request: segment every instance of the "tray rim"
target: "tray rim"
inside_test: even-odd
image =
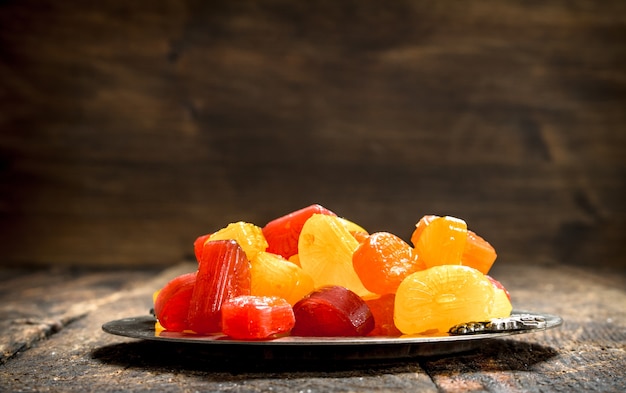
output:
[[[460,335],[412,336],[390,337],[384,336],[349,337],[313,337],[287,336],[266,340],[241,340],[231,339],[222,334],[210,335],[201,335],[162,331],[158,336],[154,328],[155,318],[149,315],[137,316],[108,321],[102,325],[102,330],[109,334],[123,337],[153,341],[203,345],[259,346],[272,347],[305,347],[340,346],[344,347],[365,346],[386,346],[432,344],[449,344],[470,341],[479,341],[520,334],[526,334],[549,330],[562,325],[563,319],[559,316],[551,314],[519,310],[514,310],[511,315],[523,314],[543,317],[546,321],[546,327],[518,330]],[[129,327],[140,327],[141,329],[122,330]]]

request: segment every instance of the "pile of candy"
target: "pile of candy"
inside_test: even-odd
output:
[[[488,242],[468,229],[464,221],[454,217],[427,215],[419,220],[411,237],[412,246],[392,233],[386,232],[369,233],[360,226],[319,205],[312,205],[276,219],[261,227],[245,222],[232,223],[216,232],[198,237],[193,245],[198,264],[197,271],[176,277],[154,294],[154,307],[158,329],[199,334],[224,334],[234,339],[249,340],[266,340],[286,335],[328,337],[365,336],[394,336],[425,334],[445,334],[452,326],[469,321],[480,321],[509,316],[512,309],[509,295],[505,288],[487,274],[496,259],[496,252]]]

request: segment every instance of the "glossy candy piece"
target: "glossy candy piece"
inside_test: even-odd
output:
[[[292,212],[284,216],[275,219],[267,223],[262,230],[268,245],[267,251],[276,254],[280,255],[287,259],[298,253],[298,241],[300,233],[305,222],[314,214],[322,214],[336,216],[335,213],[318,204],[314,204]]]
[[[307,220],[302,229],[298,245],[300,266],[313,278],[315,287],[334,285],[342,286],[354,292],[361,297],[372,294],[364,286],[354,269],[352,259],[353,254],[360,244],[351,233],[349,224],[344,220],[338,217],[319,214],[314,214]]]
[[[240,296],[229,299],[222,305],[222,327],[223,333],[235,339],[244,340],[262,340],[272,338],[280,334],[289,332],[293,327],[295,323],[295,317],[291,306],[285,299],[278,297],[256,296]]]
[[[238,222],[232,223],[212,234],[208,239],[209,241],[218,240],[235,240],[245,252],[249,260],[253,258],[258,252],[265,251],[269,245],[263,234],[262,228],[251,223],[240,221]]]
[[[487,274],[496,260],[497,256],[495,249],[485,240],[472,231],[468,230],[467,233],[467,239],[465,247],[462,254],[461,261],[463,265],[472,267],[480,271],[484,274]]]
[[[353,267],[366,289],[377,294],[393,294],[399,285],[405,277],[419,270],[423,270],[425,267],[411,246],[399,237],[389,232],[378,232],[372,234],[362,241],[352,256]]]
[[[454,217],[447,216],[443,217],[436,217],[429,222],[426,219],[423,227],[418,223],[411,239],[414,245],[415,250],[419,257],[427,267],[431,267],[441,265],[460,265],[462,256],[467,240],[467,224],[462,220]]]
[[[408,335],[434,332],[445,333],[454,325],[468,321],[485,320],[491,318],[491,311],[495,292],[493,283],[483,274],[477,270],[469,267],[458,265],[441,265],[411,274],[400,285],[396,293],[394,309],[394,321],[396,326],[403,333]]]
[[[296,336],[321,337],[338,337],[365,336],[373,330],[375,325],[374,318],[369,308],[363,299],[353,292],[341,286],[326,286],[314,291],[294,305],[293,309],[296,321],[291,333]]]
[[[510,316],[513,308],[512,306],[510,294],[502,284],[497,280],[492,277],[487,275],[487,277],[493,285],[494,289],[494,296],[492,305],[490,309],[490,318],[502,318]]]
[[[201,260],[202,249],[203,251],[204,243],[210,238],[211,234],[207,234],[197,237],[193,244],[194,248],[194,253],[197,261]]]
[[[284,298],[289,303],[293,305],[314,289],[313,279],[302,268],[279,255],[267,252],[259,252],[251,261],[251,294],[258,296],[275,296]]]
[[[211,240],[204,244],[198,269],[195,286],[191,297],[188,316],[189,328],[195,332],[201,334],[217,333],[221,331],[221,309],[224,302],[233,297],[250,294],[250,269],[249,262],[242,248],[233,240]]]
[[[154,313],[161,326],[166,330],[180,332],[188,329],[188,312],[191,297],[196,280],[196,272],[181,275],[168,282],[157,294],[154,301]]]
[[[414,245],[418,242],[417,241],[426,227],[435,219],[440,217],[441,216],[433,215],[424,215],[418,222],[415,226],[415,230],[412,234],[411,239],[412,244]]]
[[[375,327],[367,336],[397,337],[402,333],[397,328],[394,323],[393,316],[394,318],[394,308],[395,294],[387,294],[375,298],[367,299],[365,301],[372,313],[375,323]]]
[[[461,220],[456,219],[452,217],[442,217],[434,215],[425,215],[419,220],[411,237],[412,242],[423,261],[428,259],[433,260],[438,259],[442,260],[443,254],[443,262],[438,263],[428,262],[429,267],[439,264],[459,264],[477,269],[486,275],[497,258],[496,252],[492,245],[474,232],[468,229],[465,223]],[[433,245],[438,244],[442,247],[446,247],[446,250],[441,249],[439,255],[430,256],[438,250],[429,250],[425,244],[431,241]],[[451,230],[455,229],[463,233],[463,225],[465,229],[466,234],[464,242],[461,233],[455,233]],[[436,220],[435,226],[441,226],[438,229],[434,228],[425,229]],[[425,231],[428,238],[419,239]],[[443,221],[448,221],[448,227],[442,224]],[[460,261],[458,256],[460,252]],[[447,237],[451,237],[450,241]],[[460,246],[464,243],[463,247]]]

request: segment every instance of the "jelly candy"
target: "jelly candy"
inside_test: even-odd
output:
[[[486,277],[491,281],[494,287],[494,297],[492,306],[490,310],[490,318],[502,318],[510,316],[512,310],[512,306],[509,292],[506,289],[499,281],[487,275]]]
[[[484,274],[487,274],[497,258],[496,250],[484,239],[468,229],[467,234],[467,241],[461,257],[461,262],[463,265],[472,267],[480,271]]]
[[[291,335],[304,336],[331,337],[360,336],[365,336],[374,329],[375,323],[373,315],[364,300],[352,291],[340,286],[326,286],[314,291],[294,305],[293,309],[296,321]]]
[[[188,312],[191,297],[196,280],[196,272],[181,275],[168,282],[158,293],[154,301],[154,309],[155,315],[161,326],[166,330],[179,332],[188,329]]]
[[[394,324],[394,308],[395,294],[387,294],[375,298],[365,299],[365,301],[372,313],[375,323],[375,327],[367,336],[378,336],[397,337],[401,335],[401,333]]]
[[[238,296],[225,301],[222,307],[222,327],[223,333],[235,339],[248,340],[260,340],[272,338],[276,335],[289,332],[295,324],[295,319],[292,307],[285,299],[278,297],[256,296]]]
[[[371,294],[364,286],[354,269],[352,259],[352,255],[360,244],[350,232],[344,220],[333,216],[314,214],[305,223],[301,232],[298,245],[299,253],[299,261],[304,271],[312,276],[316,288],[329,285],[336,285],[345,287],[360,296]]]
[[[371,235],[359,245],[352,257],[353,267],[365,287],[370,291],[377,294],[395,293],[398,286],[405,277],[414,272],[425,268],[418,256],[410,245],[395,235],[388,232],[379,232]]]
[[[485,240],[472,231],[467,229],[465,222],[459,219],[451,217],[441,217],[434,215],[425,215],[419,220],[411,237],[412,242],[418,254],[428,267],[444,264],[459,264],[475,268],[484,274],[488,273],[497,256],[495,249]]]
[[[249,261],[259,252],[267,250],[268,245],[261,228],[251,223],[240,221],[238,222],[232,223],[212,234],[208,239],[209,241],[218,240],[227,240],[231,239],[236,241],[244,251]]]
[[[286,215],[275,219],[266,224],[262,230],[265,237],[268,243],[267,251],[276,254],[280,255],[287,259],[298,253],[298,240],[304,223],[314,214],[322,214],[336,216],[335,213],[318,204],[314,204],[304,208],[297,210]]]
[[[279,255],[266,252],[259,252],[251,261],[251,294],[259,296],[276,296],[284,298],[289,303],[293,305],[314,289],[313,280],[302,268]]]
[[[491,312],[494,296],[494,286],[487,276],[475,269],[459,265],[441,265],[411,274],[400,284],[396,293],[394,312],[394,321],[397,328],[404,334],[415,334],[431,332],[447,332],[451,327],[462,322],[488,320],[491,316]]]
[[[416,252],[427,267],[452,264],[457,265],[461,264],[461,258],[467,239],[467,226],[464,220],[448,216],[443,217],[437,217],[428,222],[426,219],[423,227],[418,223],[414,232],[411,238]]]
[[[197,261],[201,260],[201,256],[204,244],[210,238],[211,234],[206,234],[198,237],[196,239],[193,244],[194,248],[194,253]]]
[[[203,334],[210,333],[218,333],[221,329],[221,307],[224,302],[233,297],[250,294],[250,268],[248,260],[244,252],[235,240],[210,240],[204,244],[194,287],[190,302],[188,318],[190,329],[197,333]]]

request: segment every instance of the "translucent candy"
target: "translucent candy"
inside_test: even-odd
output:
[[[293,305],[314,289],[313,280],[302,268],[279,255],[267,252],[259,252],[251,261],[251,294],[259,296],[277,296],[283,298]]]
[[[154,311],[157,319],[162,327],[170,331],[183,331],[188,329],[188,313],[191,296],[196,282],[196,272],[181,275],[171,280],[159,291],[154,300]]]
[[[401,335],[401,333],[394,324],[394,308],[395,294],[387,294],[375,298],[367,299],[365,301],[371,311],[375,321],[375,328],[367,335],[372,336],[377,336],[396,337]]]
[[[467,224],[463,220],[449,216],[441,217],[425,216],[418,223],[414,232],[411,238],[416,252],[419,257],[427,267],[442,265],[460,265],[462,256],[467,240]]]
[[[208,241],[221,240],[235,240],[245,252],[248,259],[251,259],[259,252],[267,250],[268,245],[261,228],[251,223],[240,221],[239,222],[231,223],[209,236]]]
[[[291,306],[285,299],[278,297],[254,296],[239,296],[230,299],[225,302],[222,307],[222,329],[225,334],[235,339],[246,340],[260,340],[272,338],[279,334],[289,332],[295,324],[295,317]]]
[[[371,294],[362,283],[354,269],[352,259],[353,254],[360,244],[351,233],[344,220],[337,217],[319,214],[314,214],[307,220],[302,229],[298,244],[300,265],[313,279],[316,288],[335,285],[345,287],[362,297]]]
[[[425,268],[411,246],[397,236],[387,232],[377,232],[367,237],[358,247],[352,257],[353,266],[362,283],[369,291],[379,294],[393,294],[404,278],[417,271]]]
[[[434,332],[445,333],[451,327],[457,324],[469,321],[489,320],[494,297],[495,287],[487,277],[476,269],[459,265],[441,265],[411,274],[400,285],[396,293],[394,309],[394,321],[397,328],[405,334],[416,334]]]
[[[190,329],[199,334],[216,333],[221,331],[221,312],[222,304],[227,300],[237,296],[250,295],[250,264],[242,248],[233,240],[212,240],[206,242],[203,247],[195,284],[190,302],[188,318]]]
[[[266,224],[263,228],[263,233],[268,243],[267,251],[276,254],[280,255],[287,259],[298,253],[298,240],[304,223],[314,214],[322,214],[336,216],[335,213],[318,204],[315,204],[292,212],[284,216],[275,219]]]
[[[301,336],[332,337],[364,336],[373,330],[375,324],[373,315],[364,300],[353,292],[341,286],[326,286],[314,291],[295,304],[293,308],[296,320],[295,326],[292,330],[292,335]]]

